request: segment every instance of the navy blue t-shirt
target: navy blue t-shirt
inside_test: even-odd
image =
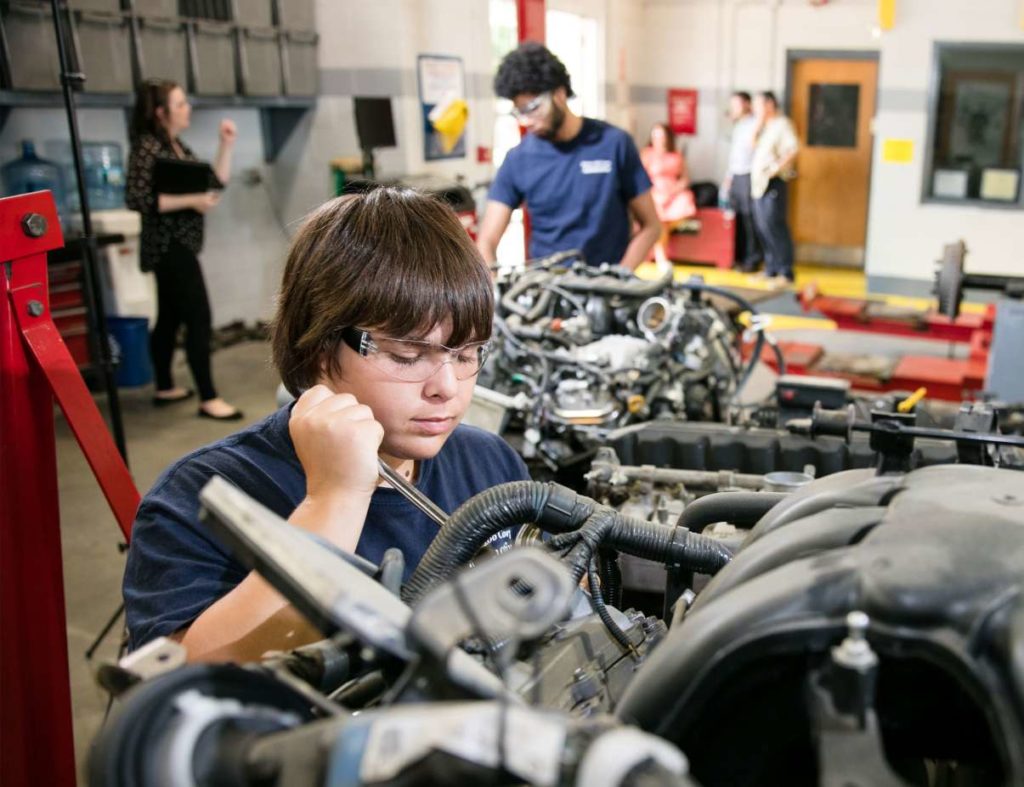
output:
[[[130,648],[136,648],[155,638],[182,630],[247,576],[248,572],[198,519],[200,491],[211,477],[218,474],[283,518],[287,518],[305,496],[306,480],[288,431],[291,404],[248,428],[190,454],[166,470],[140,504],[134,525],[123,584]],[[417,486],[448,514],[475,494],[501,483],[529,478],[526,468],[519,456],[500,438],[471,426],[459,425],[436,457],[420,462]],[[437,533],[439,527],[392,488],[380,488],[373,494],[356,553],[378,564],[387,548],[398,547],[405,555],[406,580]],[[511,543],[513,532],[506,529],[488,543],[498,551]]]
[[[509,152],[497,174],[488,197],[515,209],[525,202],[530,215],[531,229],[529,256],[534,258],[572,249],[582,249],[589,264],[620,263],[631,238],[631,221],[627,203],[652,187],[633,140],[622,130],[598,120],[584,118],[581,132],[569,142],[553,142],[528,134]]]

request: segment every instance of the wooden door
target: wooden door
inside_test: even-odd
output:
[[[797,161],[797,177],[791,184],[789,217],[799,262],[863,267],[867,220],[878,64],[876,60],[802,58],[791,62],[790,116],[796,128],[801,148]]]

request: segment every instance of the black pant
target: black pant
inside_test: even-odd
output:
[[[754,217],[759,239],[765,252],[765,271],[770,276],[783,276],[793,281],[794,246],[787,222],[787,201],[788,187],[786,182],[778,178],[772,178],[765,193],[762,197],[754,199]]]
[[[155,267],[158,307],[158,317],[150,338],[151,357],[155,374],[157,391],[174,388],[171,365],[179,327],[184,324],[186,331],[185,347],[187,360],[201,400],[206,401],[218,397],[213,385],[210,366],[211,314],[208,297],[199,261],[196,256],[173,240],[171,248]]]
[[[738,267],[744,270],[754,270],[761,260],[762,256],[761,247],[758,241],[754,224],[753,207],[749,174],[733,175],[729,191],[729,202],[735,214],[735,251],[734,258]]]

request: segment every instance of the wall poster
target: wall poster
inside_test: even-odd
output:
[[[421,107],[424,138],[424,157],[427,161],[443,159],[462,158],[466,155],[465,129],[468,116],[468,109],[462,58],[453,56],[435,55],[419,55],[417,68],[419,96]]]
[[[695,135],[697,131],[697,115],[698,91],[694,89],[684,89],[672,88],[667,91],[668,111],[668,124],[674,134],[682,134]]]

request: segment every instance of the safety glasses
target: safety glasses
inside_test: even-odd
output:
[[[351,348],[387,375],[395,379],[408,382],[423,382],[430,378],[445,364],[451,364],[457,380],[466,380],[478,374],[489,353],[490,343],[486,341],[471,343],[455,348],[423,341],[371,336],[370,332],[357,328],[347,327],[341,330],[341,339]]]

